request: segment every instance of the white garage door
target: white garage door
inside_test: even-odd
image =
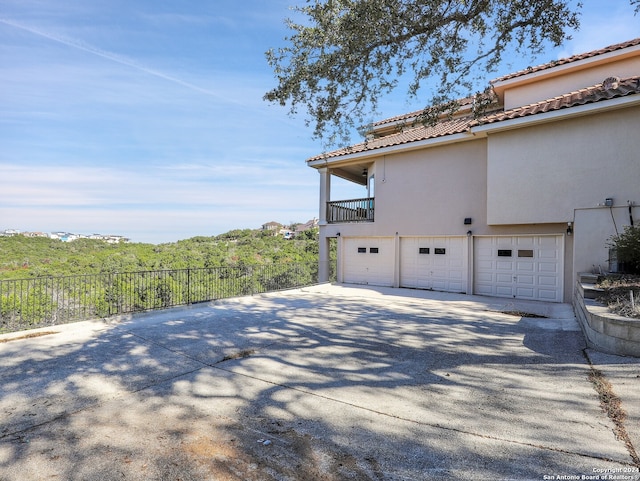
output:
[[[466,237],[422,237],[410,238],[400,238],[400,287],[431,289],[441,291],[467,293],[467,286]]]
[[[478,237],[474,239],[474,294],[558,302],[562,302],[563,282],[563,236],[506,236],[504,237]]]
[[[395,250],[393,238],[359,237],[343,238],[343,279],[345,283],[374,285],[379,286],[393,286]]]

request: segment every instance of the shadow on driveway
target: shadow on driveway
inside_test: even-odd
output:
[[[77,480],[309,480],[542,479],[546,476],[592,475],[594,468],[636,469],[624,444],[615,438],[613,428],[587,378],[590,368],[584,356],[584,340],[571,314],[544,318],[519,317],[499,312],[508,310],[501,300],[401,290],[351,289],[328,285],[145,314],[115,321],[96,321],[52,328],[57,334],[0,343],[0,481],[48,479]],[[561,305],[533,304],[518,307],[556,312]]]

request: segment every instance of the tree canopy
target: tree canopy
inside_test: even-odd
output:
[[[126,243],[110,244],[99,240],[83,239],[67,242],[46,238],[31,238],[20,235],[9,237],[0,237],[0,280],[35,277],[174,269],[223,267],[291,263],[317,264],[318,252],[317,227],[298,234],[293,240],[284,239],[281,235],[276,236],[262,230],[238,229],[213,237],[201,236],[165,244]]]
[[[314,124],[314,137],[322,139],[328,144],[348,141],[350,132],[362,126],[375,112],[382,97],[398,86],[399,78],[409,74],[408,97],[416,97],[427,80],[435,80],[438,87],[432,91],[429,105],[445,104],[459,97],[472,93],[474,85],[499,65],[507,52],[534,56],[550,45],[559,46],[579,27],[579,2],[573,9],[568,0],[307,0],[306,5],[293,8],[298,22],[287,18],[286,23],[293,34],[285,39],[286,46],[267,51],[267,59],[275,74],[278,85],[264,95],[266,100],[288,107],[293,115],[301,108],[306,110],[308,125]],[[631,4],[638,4],[639,0],[630,0]]]

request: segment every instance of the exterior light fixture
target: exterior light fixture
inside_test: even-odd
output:
[[[573,227],[572,222],[568,222],[566,232],[567,236],[571,236],[573,233]]]

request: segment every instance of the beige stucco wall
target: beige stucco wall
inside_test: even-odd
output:
[[[509,89],[504,92],[504,106],[506,110],[513,108],[531,104],[602,83],[605,78],[612,77],[625,78],[640,75],[640,56],[625,59],[607,64],[599,64],[584,70],[577,70],[578,65],[571,65],[558,69],[558,73],[562,73],[562,76],[550,76],[551,71],[547,70],[532,74],[526,78],[527,83],[520,85],[516,83],[525,80],[518,78],[509,82],[505,82],[505,86],[509,85]]]
[[[470,229],[474,235],[522,235],[565,234],[566,222],[551,224],[529,224],[519,221],[509,225],[498,225],[492,226],[487,224],[487,138],[423,150],[384,156],[374,159],[369,172],[375,176],[375,223],[363,223],[330,224],[321,226],[321,238],[334,237],[356,237],[465,236]],[[565,244],[564,298],[569,300],[572,287],[573,238],[567,238]],[[472,218],[472,225],[464,225],[465,216]]]
[[[618,233],[622,233],[625,227],[630,225],[629,207],[626,205],[612,208],[600,207],[576,210],[574,227],[575,253],[574,258],[575,272],[605,272],[609,270],[609,251],[608,244],[612,237]],[[634,221],[634,225],[640,225],[640,206],[634,206],[631,211]],[[640,185],[638,194],[640,197]]]
[[[488,193],[487,204],[487,219],[489,224],[504,225],[519,223],[556,223],[574,221],[574,210],[596,207],[610,197],[619,205],[631,200],[640,203],[640,137],[637,133],[637,126],[640,121],[640,108],[633,107],[620,110],[498,133],[489,135],[487,174]]]
[[[392,235],[397,232],[401,235],[465,235],[470,228],[486,224],[486,140],[482,139],[462,143],[383,157],[375,162],[376,233],[380,235]],[[465,217],[470,217],[474,220],[472,226],[464,225]]]

